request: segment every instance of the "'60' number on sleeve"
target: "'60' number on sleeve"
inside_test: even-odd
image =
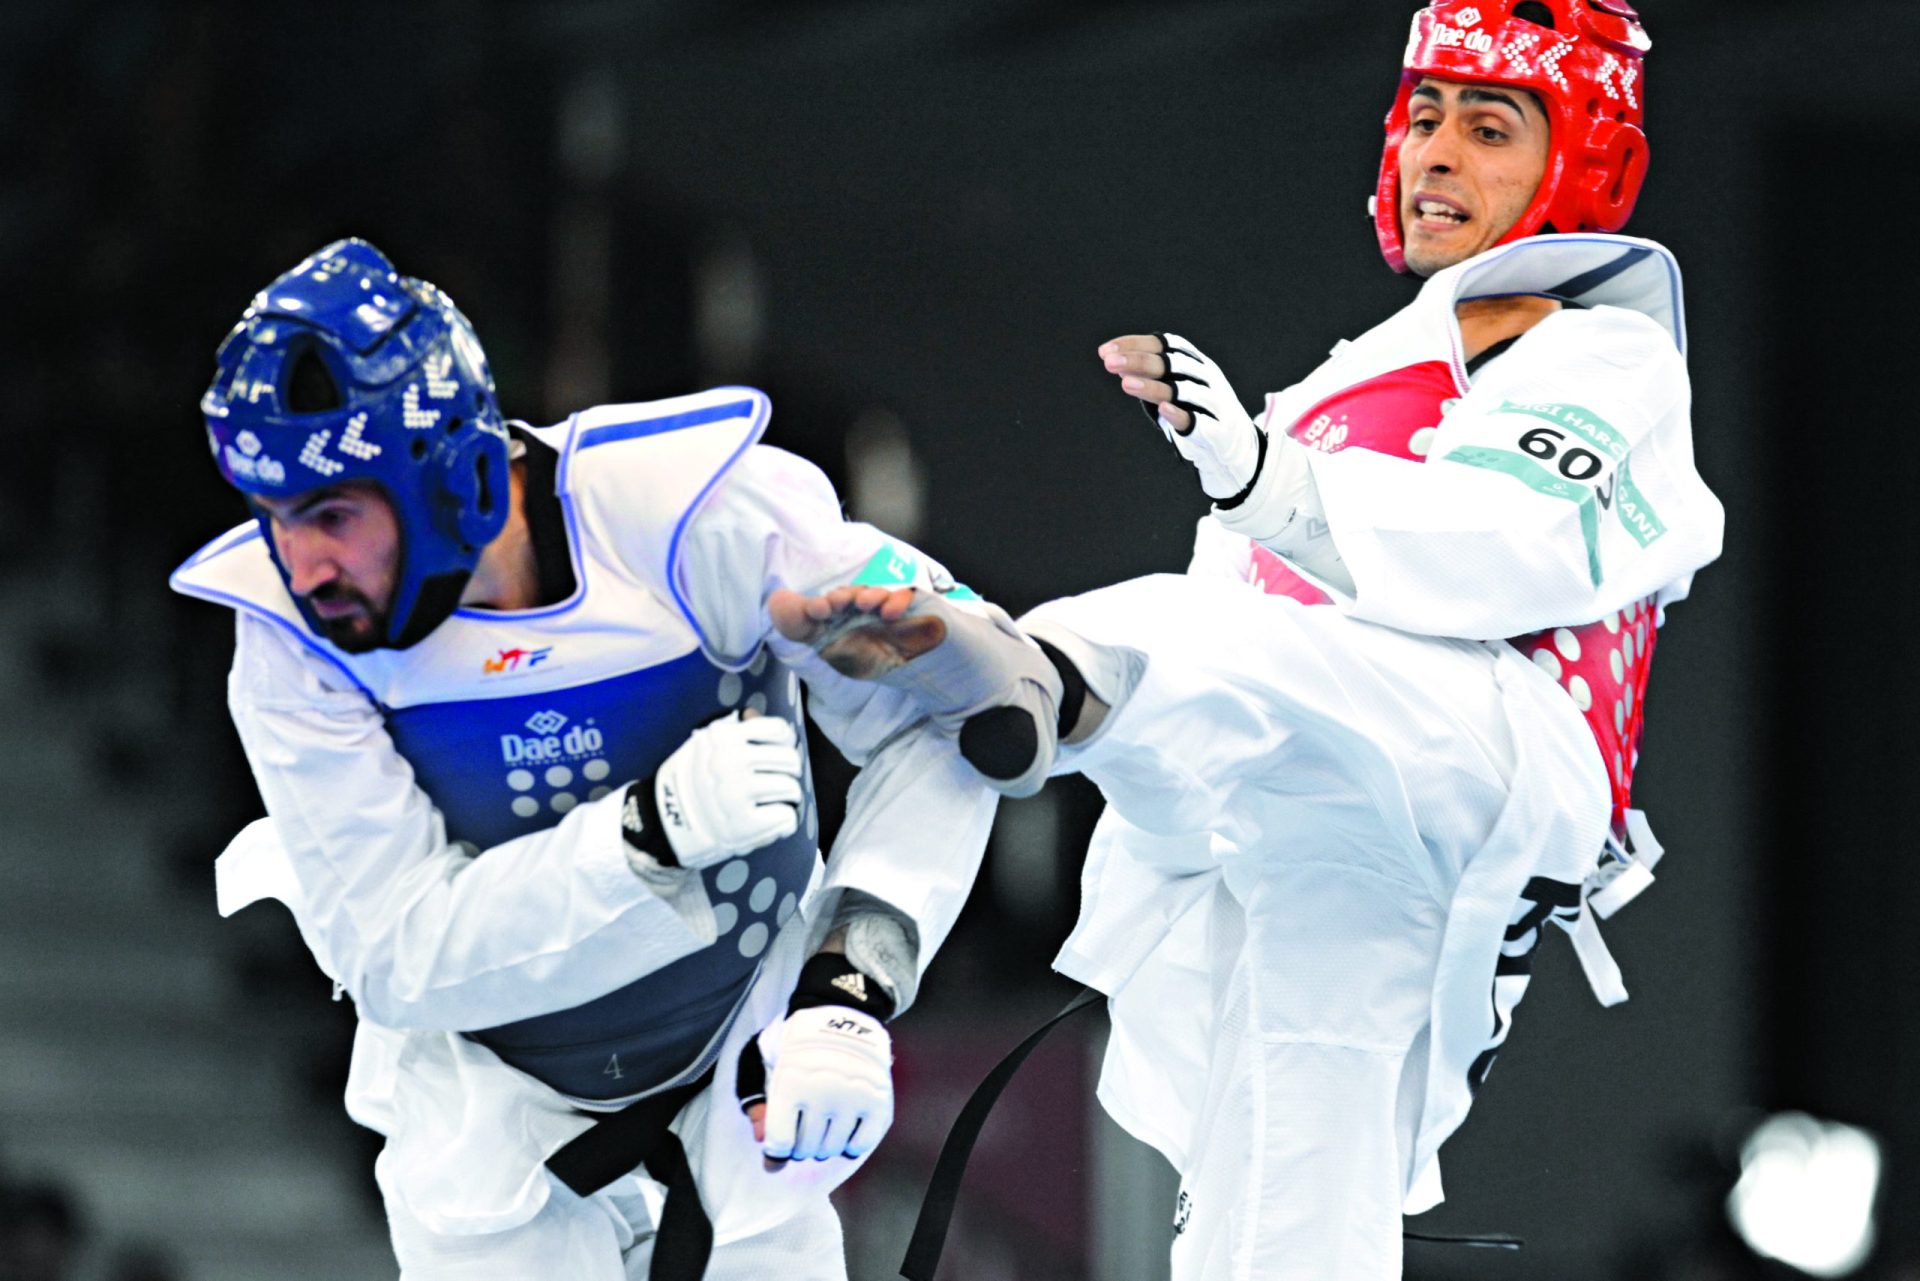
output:
[[[1557,458],[1556,468],[1562,476],[1574,481],[1589,481],[1598,476],[1604,467],[1602,460],[1593,452],[1577,446],[1562,451],[1561,446],[1565,439],[1564,433],[1552,427],[1542,426],[1529,430],[1520,437],[1518,445],[1526,454],[1543,461],[1553,461]]]

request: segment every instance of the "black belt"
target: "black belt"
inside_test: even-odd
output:
[[[711,1254],[714,1228],[702,1204],[682,1144],[668,1127],[681,1108],[713,1079],[712,1067],[695,1081],[651,1095],[602,1118],[551,1155],[545,1164],[554,1177],[579,1196],[588,1197],[639,1166],[667,1189],[649,1271],[649,1281],[702,1281]]]
[[[1104,1001],[1100,992],[1087,989],[1012,1050],[982,1081],[962,1109],[942,1147],[899,1273],[909,1281],[932,1281],[944,1245],[961,1182],[970,1154],[988,1115],[1001,1093],[1028,1056],[1055,1026],[1075,1013]]]
[[[899,1274],[908,1281],[933,1281],[942,1252],[966,1165],[987,1117],[1008,1083],[1039,1043],[1060,1023],[1080,1011],[1106,1000],[1100,992],[1087,988],[1007,1054],[982,1081],[962,1109],[941,1149]],[[1405,1239],[1432,1243],[1500,1249],[1519,1249],[1523,1243],[1515,1237],[1497,1234],[1460,1236],[1408,1232],[1402,1232]]]

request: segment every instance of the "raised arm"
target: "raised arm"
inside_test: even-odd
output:
[[[1215,365],[1197,352],[1167,358],[1174,381],[1143,379],[1144,399],[1197,408],[1196,426],[1175,441],[1200,467],[1222,523],[1299,567],[1356,617],[1423,634],[1493,639],[1592,619],[1649,595],[1682,596],[1692,571],[1719,554],[1722,510],[1693,469],[1685,366],[1664,330],[1632,312],[1598,308],[1549,316],[1490,364],[1441,418],[1424,463],[1354,448],[1332,453],[1306,448],[1285,434],[1288,423],[1268,423],[1259,435]],[[1230,494],[1213,492],[1236,479],[1242,488]]]

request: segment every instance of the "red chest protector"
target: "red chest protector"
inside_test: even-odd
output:
[[[1642,701],[1655,638],[1651,597],[1593,622],[1510,638],[1510,643],[1554,677],[1580,708],[1596,739],[1611,781],[1615,831],[1622,832],[1643,721]],[[1346,388],[1312,406],[1285,430],[1287,435],[1307,447],[1327,452],[1356,447],[1416,462],[1425,460],[1443,415],[1466,390],[1457,384],[1449,362],[1434,360],[1412,364]],[[1283,559],[1255,543],[1248,578],[1263,591],[1312,605],[1332,603],[1327,595],[1294,572]]]

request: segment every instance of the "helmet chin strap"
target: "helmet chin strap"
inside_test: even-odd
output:
[[[389,636],[382,648],[405,649],[424,639],[456,610],[471,575],[470,571],[452,571],[428,577],[422,581],[406,619],[394,630],[395,620],[389,621]]]

